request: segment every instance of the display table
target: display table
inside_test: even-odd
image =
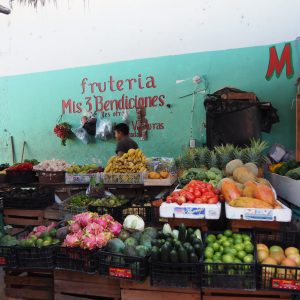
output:
[[[168,288],[154,287],[150,285],[150,280],[148,277],[145,282],[142,283],[126,281],[125,280],[121,281],[121,299],[124,300],[173,300],[177,299],[184,300],[201,300],[201,294],[200,290],[187,288]]]

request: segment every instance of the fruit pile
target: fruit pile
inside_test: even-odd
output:
[[[147,171],[146,164],[146,158],[143,153],[140,149],[131,149],[126,153],[121,156],[122,157],[114,156],[110,158],[104,171],[106,173],[142,173]]]
[[[115,207],[119,207],[127,203],[128,201],[128,200],[121,196],[116,196],[113,195],[99,199],[93,200],[89,203],[89,205],[96,206],[106,207],[110,208]]]
[[[176,203],[180,205],[187,203],[188,204],[217,204],[219,200],[219,190],[214,188],[212,184],[203,182],[198,180],[193,180],[185,186],[184,186],[182,190],[175,191],[171,193],[171,195],[167,197],[166,202],[169,203]]]
[[[148,177],[150,179],[164,179],[168,178],[170,174],[168,174],[170,173],[165,171],[157,172],[151,171],[153,172],[149,172]]]
[[[12,166],[7,169],[9,171],[23,171],[32,170],[33,168],[33,164],[31,163],[20,163],[16,164]]]
[[[169,224],[165,224],[162,231],[158,231],[157,238],[152,241],[151,256],[151,260],[154,262],[158,261],[176,263],[198,263],[202,252],[202,243],[200,230],[198,229],[195,230],[191,228],[186,229],[185,224],[180,224],[177,230],[172,230]]]
[[[51,160],[46,160],[42,162],[41,162],[33,168],[35,171],[45,171],[56,172],[60,172],[64,171],[71,166],[65,161],[63,160],[57,160],[53,159]]]
[[[263,265],[285,266],[288,267],[300,267],[300,259],[299,250],[294,247],[289,247],[284,250],[281,246],[275,245],[271,246],[270,248],[264,244],[257,244],[256,248],[257,250],[257,258],[259,262]],[[295,274],[295,270],[291,269],[286,270],[282,268],[277,268],[277,276],[283,275],[284,277],[285,271],[287,276]],[[274,278],[275,268],[266,268],[268,275],[273,275]]]
[[[83,249],[91,250],[104,247],[108,242],[111,239],[118,235],[122,229],[122,225],[116,221],[109,215],[104,215],[100,216],[96,213],[87,212],[75,215],[69,223],[69,226],[67,227],[68,233],[65,237],[62,247],[79,247]]]
[[[19,245],[22,247],[38,247],[38,248],[59,244],[60,240],[56,238],[56,234],[57,232],[55,228],[54,227],[54,223],[53,223],[47,227],[45,226],[41,226],[35,227],[33,231],[25,238],[21,240],[20,239]]]
[[[99,173],[103,172],[103,168],[102,167],[97,165],[97,164],[79,165],[75,165],[77,164],[73,165],[72,165],[66,169],[66,172],[70,174],[90,174]]]
[[[63,123],[57,124],[54,128],[53,132],[54,130],[55,135],[61,139],[61,145],[66,146],[66,143],[67,139],[70,139],[72,135],[71,126],[71,125],[65,122]]]
[[[107,243],[106,251],[113,253],[122,254],[129,256],[145,257],[150,253],[151,245],[152,241],[157,237],[157,230],[152,227],[148,227],[140,231],[130,232],[124,229],[120,233],[118,237],[111,240]]]
[[[19,244],[19,242],[15,236],[12,236],[8,234],[0,233],[0,246],[14,246]]]
[[[204,262],[209,263],[243,263],[250,264],[254,262],[254,247],[250,235],[246,234],[233,233],[231,230],[226,230],[222,233],[216,234],[208,234],[205,240],[206,246],[204,251],[204,255],[205,259]]]

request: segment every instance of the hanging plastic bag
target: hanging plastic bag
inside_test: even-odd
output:
[[[130,113],[129,110],[126,109],[122,114],[122,122],[128,125],[130,121],[129,118]]]
[[[96,128],[96,132],[95,137],[96,139],[105,140],[109,139],[112,135],[112,123],[110,120],[104,119],[97,119]]]
[[[91,143],[90,142],[90,137],[86,130],[82,127],[78,127],[80,128],[71,129],[75,136],[81,141],[85,144]]]

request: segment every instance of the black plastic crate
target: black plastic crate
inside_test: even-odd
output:
[[[133,205],[123,210],[123,220],[129,215],[138,215],[143,219],[146,224],[151,224],[152,222],[152,211],[151,206],[137,205]]]
[[[36,172],[35,172],[31,170],[7,170],[6,173],[6,178],[7,182],[14,184],[23,184],[35,182],[37,181]]]
[[[257,288],[265,290],[277,290],[290,292],[293,291],[293,293],[300,293],[300,267],[275,266],[273,265],[262,265],[257,261]],[[256,231],[256,242],[264,244],[270,247],[276,245],[280,246],[284,249],[288,247],[294,247],[298,249],[300,248],[300,232],[266,231]]]
[[[54,196],[54,192],[52,191],[45,191],[42,193],[40,193],[35,196],[37,197],[21,197],[23,198],[16,197],[12,197],[10,193],[3,193],[2,198],[3,196],[3,204],[4,208],[28,209],[43,209],[53,204],[55,198]],[[22,189],[17,189],[20,190]]]
[[[135,281],[144,281],[146,277],[147,277],[149,273],[149,269],[148,256],[144,257],[126,256],[126,255],[107,252],[105,251],[99,251],[99,271],[100,275],[107,276],[105,277],[124,279]]]
[[[17,246],[8,246],[0,245],[0,266],[2,267],[17,268],[18,266],[17,254],[16,250]],[[14,236],[18,239],[20,239],[26,236],[30,231],[29,229],[24,229],[15,234],[11,234]]]
[[[189,287],[198,289],[201,285],[200,263],[167,263],[158,261],[153,263],[150,258],[150,275],[151,285],[161,287],[166,287],[187,288]]]
[[[55,261],[56,251],[59,247],[55,245],[50,245],[52,246],[47,246],[39,248],[37,247],[25,247],[17,246],[16,249],[18,264],[18,268],[31,269],[53,269],[55,266]]]
[[[115,220],[122,223],[123,221],[123,210],[128,208],[130,205],[130,203],[129,202],[117,207],[111,207],[99,206],[89,205],[88,207],[88,211],[97,213],[100,215],[108,214],[112,216],[114,219]]]
[[[59,247],[56,253],[56,269],[61,269],[75,271],[84,272],[93,274],[97,272],[98,254],[98,250],[87,250],[79,248]]]
[[[255,248],[253,253],[254,259],[253,263],[224,263],[204,262],[204,254],[206,246],[208,245],[204,242],[203,252],[201,262],[201,284],[202,288],[230,289],[256,290],[256,253]],[[207,234],[214,234],[216,235],[224,232],[218,231],[204,233],[204,241],[205,241]],[[241,232],[247,234],[251,236],[251,240],[253,245],[255,245],[254,241],[255,241],[253,232]]]

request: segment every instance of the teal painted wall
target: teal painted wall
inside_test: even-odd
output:
[[[59,141],[52,132],[55,124],[61,112],[61,100],[70,98],[76,101],[81,101],[91,93],[82,96],[81,82],[83,77],[88,77],[90,82],[103,82],[108,80],[110,75],[116,79],[137,78],[138,74],[142,74],[143,78],[150,75],[155,77],[156,88],[125,90],[121,92],[107,92],[102,95],[106,99],[120,99],[123,93],[129,96],[140,95],[138,96],[165,95],[165,105],[161,107],[147,108],[147,118],[150,123],[164,123],[164,130],[150,130],[148,141],[140,141],[139,144],[147,156],[176,156],[189,141],[192,100],[191,96],[180,101],[179,97],[192,91],[194,87],[190,80],[181,84],[175,84],[176,80],[190,78],[197,74],[206,76],[209,87],[209,92],[213,92],[225,86],[231,86],[250,91],[254,91],[261,100],[268,100],[277,108],[281,122],[275,125],[271,133],[263,136],[272,143],[279,142],[293,149],[295,145],[295,107],[292,103],[296,93],[295,81],[300,75],[300,57],[299,42],[293,40],[292,44],[294,73],[293,78],[287,79],[284,69],[280,77],[273,76],[268,82],[265,78],[269,61],[269,46],[171,56],[68,69],[0,78],[0,162],[11,162],[10,135],[14,137],[17,161],[21,158],[22,141],[26,140],[25,158],[36,158],[40,160],[54,158],[60,158],[71,162],[82,163],[89,162],[93,159],[104,161],[114,153],[115,141],[101,142],[85,145],[76,140],[68,141],[66,147],[62,147]],[[193,124],[194,128],[194,136],[198,142],[204,142],[204,137],[200,136],[200,127],[205,118],[203,102],[204,95],[197,95]],[[79,125],[81,114],[66,114],[63,118],[75,127]],[[284,43],[275,45],[279,56],[283,48]],[[131,110],[130,114],[131,120],[136,120],[135,111]],[[121,117],[111,118],[116,121],[121,121]],[[166,104],[172,104],[171,110],[167,108]]]

